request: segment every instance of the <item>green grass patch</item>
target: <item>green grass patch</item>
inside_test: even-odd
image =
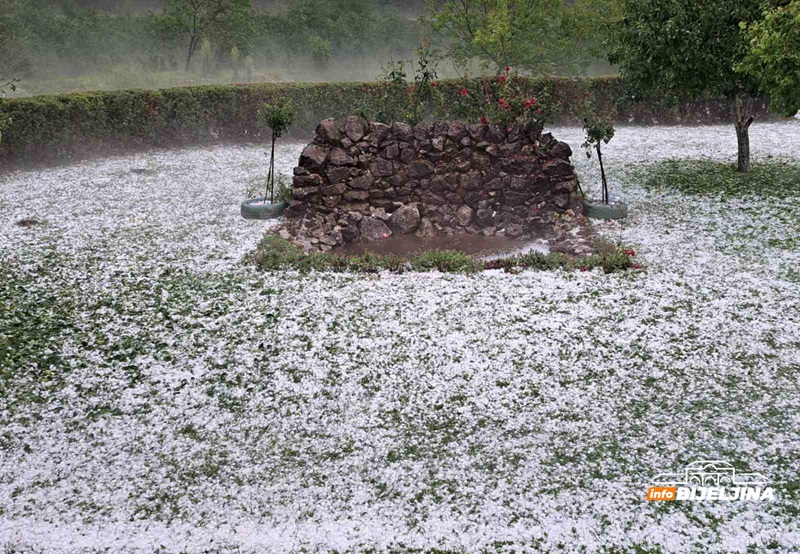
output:
[[[712,161],[694,160],[668,160],[639,168],[633,173],[633,179],[639,181],[648,189],[661,191],[666,190],[676,190],[686,194],[731,197],[740,197],[751,196],[782,199],[800,196],[800,164],[776,161],[753,164],[751,172],[745,174],[737,172],[734,165]]]
[[[65,336],[72,330],[74,306],[70,291],[47,290],[39,286],[34,278],[23,274],[10,265],[0,265],[0,366],[0,397],[10,400],[37,402],[43,401],[42,390],[62,381],[67,365],[61,353]]]
[[[534,252],[492,260],[482,260],[456,250],[432,250],[415,253],[406,257],[368,253],[352,256],[342,256],[329,253],[307,252],[289,241],[273,235],[266,235],[248,260],[263,271],[294,270],[304,273],[315,271],[367,273],[386,271],[397,273],[438,271],[447,273],[470,274],[491,269],[502,269],[510,272],[524,269],[545,270],[574,270],[587,271],[598,268],[607,273],[642,268],[632,257],[632,251],[604,242],[597,242],[593,256],[575,258],[559,253],[547,253]]]

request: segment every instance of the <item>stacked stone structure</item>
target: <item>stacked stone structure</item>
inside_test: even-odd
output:
[[[572,152],[569,146],[534,126],[453,123],[392,124],[370,123],[355,115],[342,120],[326,119],[318,125],[313,141],[304,149],[294,175],[291,201],[286,213],[286,233],[307,247],[325,250],[354,241],[370,241],[411,233],[421,236],[458,233],[496,235],[518,238],[546,233],[561,218],[582,214],[582,202],[577,194],[578,182],[570,158]]]

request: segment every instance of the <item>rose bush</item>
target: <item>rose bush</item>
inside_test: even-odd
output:
[[[505,125],[516,124],[543,124],[549,115],[548,109],[549,101],[548,93],[542,92],[534,96],[526,94],[525,79],[513,74],[510,67],[506,67],[505,75],[477,80],[465,79],[459,95],[454,99],[448,99],[453,105],[453,112],[456,116],[469,122],[496,123]]]

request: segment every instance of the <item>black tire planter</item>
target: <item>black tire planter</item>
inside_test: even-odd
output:
[[[583,200],[584,208],[586,217],[593,219],[608,220],[619,220],[627,218],[628,214],[628,209],[627,204],[620,202],[607,204],[590,202]]]
[[[261,204],[257,204],[257,202],[263,202],[264,198],[256,198],[244,201],[241,205],[241,216],[246,219],[257,220],[266,220],[281,217],[288,204],[284,201],[269,204],[265,203]]]

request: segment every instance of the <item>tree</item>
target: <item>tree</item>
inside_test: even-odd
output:
[[[570,2],[559,0],[447,0],[443,2],[430,0],[427,12],[421,22],[428,24],[444,57],[453,61],[455,65],[465,67],[473,60],[478,60],[483,69],[491,69],[499,76],[508,65],[531,74],[542,74],[578,70],[599,54],[601,32],[614,12],[611,8],[618,0],[577,0]]]
[[[4,20],[7,15],[13,11],[9,0],[0,0],[0,52],[2,52],[3,58],[10,57],[13,59],[14,52],[19,49],[18,45],[14,44],[14,36],[9,27]],[[11,79],[0,77],[0,95],[5,96],[7,88],[12,92],[16,91],[16,84],[19,80],[15,78]],[[14,70],[18,68],[12,66],[11,68],[7,67],[0,60],[0,70]],[[4,125],[0,121],[0,130]]]
[[[760,91],[771,98],[774,107],[788,116],[794,116],[800,109],[800,0],[792,0],[765,8],[763,20],[742,27],[745,31],[749,49],[744,59],[737,68],[741,73],[750,76],[758,82]]]
[[[251,0],[166,0],[163,13],[158,19],[163,29],[173,34],[186,36],[189,41],[185,67],[188,72],[194,54],[200,47],[204,39],[229,31],[232,23],[238,23],[244,20],[251,6]]]
[[[294,123],[296,117],[296,113],[290,105],[283,103],[276,103],[274,104],[264,104],[257,114],[257,125],[262,128],[266,128],[271,129],[272,133],[269,170],[266,184],[265,199],[269,198],[271,203],[275,203],[274,189],[276,176],[275,169],[275,152],[277,140],[289,130]]]
[[[406,20],[390,5],[382,6],[374,0],[301,0],[296,3],[282,16],[278,18],[283,28],[280,32],[285,38],[287,46],[295,52],[307,53],[318,60],[328,56],[348,54],[374,56],[376,51],[394,48],[403,48],[413,44],[414,39],[413,26]]]
[[[16,10],[14,5],[8,0],[0,0],[0,74],[24,75],[30,71],[31,63],[27,49],[18,39],[15,32],[13,21]],[[3,89],[7,87],[13,91],[14,80],[5,79],[6,83],[0,88],[0,92],[5,93]]]
[[[593,147],[596,151],[601,173],[601,202],[608,205],[610,200],[608,182],[604,166],[602,148],[603,143],[608,144],[614,137],[616,132],[612,121],[607,114],[597,108],[590,93],[585,93],[582,98],[576,99],[572,106],[573,113],[582,124],[586,139],[582,146],[588,158],[592,156],[591,151]]]
[[[743,60],[747,51],[746,40],[739,26],[760,19],[761,0],[624,0],[624,18],[617,31],[609,59],[620,66],[622,76],[636,96],[659,96],[666,101],[695,98],[710,95],[726,98],[732,103],[738,147],[738,171],[747,172],[750,168],[749,128],[752,123],[752,96],[757,90],[754,80],[746,74],[737,73],[736,68]]]

